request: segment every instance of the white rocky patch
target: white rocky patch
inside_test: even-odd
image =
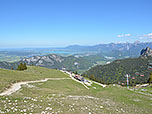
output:
[[[78,62],[74,62],[74,65],[78,65],[79,63]]]

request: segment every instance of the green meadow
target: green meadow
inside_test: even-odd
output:
[[[123,87],[116,85],[109,85],[104,88],[94,83],[87,89],[81,84],[71,79],[65,79],[61,80],[49,80],[46,82],[32,83],[24,85],[16,92],[8,96],[0,96],[0,113],[13,114],[150,114],[152,111],[152,88],[150,87],[139,89],[133,90],[129,90],[125,87]],[[4,91],[14,83],[22,81],[37,80],[48,78],[69,78],[69,76],[57,70],[50,69],[39,67],[29,66],[27,71],[20,71],[8,70],[0,69],[0,92]],[[142,94],[147,93],[149,94]]]

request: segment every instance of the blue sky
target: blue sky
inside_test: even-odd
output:
[[[142,41],[152,41],[152,16],[151,14],[152,10],[151,3],[152,5],[152,0],[0,0],[0,48],[11,47],[55,47],[59,47],[76,44],[83,45],[91,45],[103,43],[118,42],[133,42],[137,40]]]

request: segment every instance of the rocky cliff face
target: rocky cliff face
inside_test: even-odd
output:
[[[152,57],[152,49],[148,47],[144,48],[146,49],[142,49],[140,57],[141,56],[143,58]]]
[[[34,64],[32,65],[41,66],[51,66],[55,64],[56,63],[60,63],[65,59],[63,57],[55,55],[56,54],[50,54],[52,55],[40,56],[32,56],[34,57],[24,59],[21,61],[19,62],[27,63],[29,65]]]

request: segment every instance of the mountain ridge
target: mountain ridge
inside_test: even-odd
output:
[[[98,64],[95,62],[98,61],[105,60],[104,56],[103,56],[99,54],[96,58],[96,55],[90,55],[81,57],[81,56],[79,57],[71,55],[72,56],[66,56],[66,57],[54,54],[48,54],[50,55],[39,56],[35,56],[27,58],[25,58],[17,62],[12,63],[6,62],[0,62],[0,68],[11,69],[16,69],[19,63],[26,63],[28,65],[40,66],[43,67],[56,69],[60,69],[64,68],[64,69],[73,71],[80,70],[87,70],[90,66],[91,68],[94,64]],[[91,59],[94,58],[94,60]]]
[[[145,47],[147,48],[142,49],[140,56],[145,58],[150,57],[152,57],[152,49],[149,47]]]
[[[73,45],[65,47],[64,49],[68,50],[72,49],[74,51],[89,51],[102,53],[107,56],[111,56],[115,55],[113,53],[117,52],[115,53],[119,52],[119,55],[120,53],[123,59],[125,56],[134,57],[139,57],[140,53],[140,52],[143,48],[148,47],[152,48],[152,42],[141,42],[137,41],[133,43],[127,43],[129,42],[123,43],[115,43],[103,44],[99,44],[91,46],[87,46]],[[116,57],[116,59],[120,57],[118,55],[114,57]]]

